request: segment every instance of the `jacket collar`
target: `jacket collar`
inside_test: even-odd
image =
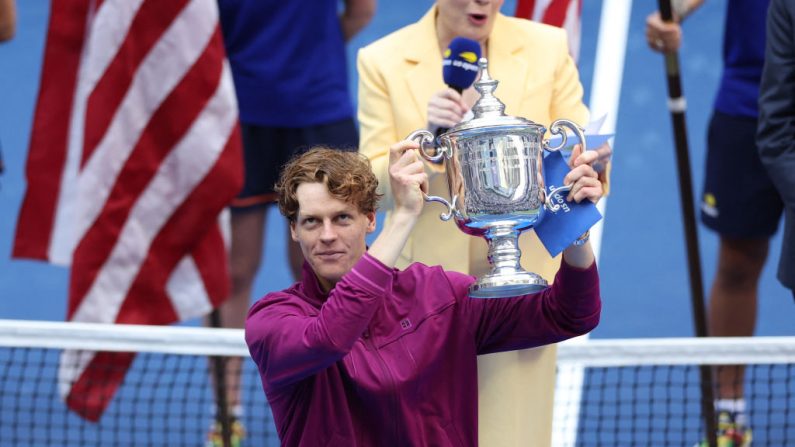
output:
[[[438,71],[437,80],[442,81],[442,54],[438,47],[435,22],[438,9],[435,4],[414,26],[409,29],[410,34],[404,47],[403,58],[410,67],[406,71],[405,79],[420,115],[427,118],[427,101],[439,88],[440,82],[429,82],[428,72]],[[528,61],[518,55],[527,43],[515,38],[514,25],[504,14],[498,13],[495,19],[494,27],[487,43],[490,74],[500,82],[496,95],[500,98],[521,98],[528,73]]]
[[[304,261],[303,265],[302,278],[300,282],[300,289],[307,302],[318,308],[328,299],[328,293],[323,292],[316,275],[314,271],[308,262]]]

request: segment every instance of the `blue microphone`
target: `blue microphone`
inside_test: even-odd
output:
[[[469,88],[474,82],[478,74],[479,69],[477,63],[480,57],[481,46],[478,42],[467,38],[459,37],[455,37],[451,42],[449,46],[444,53],[444,59],[442,65],[443,79],[446,85],[461,94],[463,90]],[[436,137],[450,130],[446,128],[437,128]]]
[[[480,57],[481,47],[477,41],[461,37],[456,37],[451,42],[444,54],[443,67],[443,78],[446,85],[460,93],[471,86],[474,82],[478,73],[478,61]]]

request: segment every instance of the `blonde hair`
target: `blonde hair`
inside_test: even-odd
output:
[[[292,158],[282,169],[279,179],[274,188],[278,195],[278,203],[280,211],[289,221],[295,222],[300,207],[295,192],[302,183],[324,183],[333,197],[344,202],[356,205],[359,211],[363,213],[375,212],[382,194],[376,192],[378,181],[372,170],[368,159],[357,152],[342,151],[323,147],[314,147],[309,150]]]

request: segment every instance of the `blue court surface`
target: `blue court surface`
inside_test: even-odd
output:
[[[663,58],[647,49],[643,31],[646,16],[658,3],[646,0],[632,2],[616,128],[611,194],[607,202],[600,262],[604,306],[601,325],[591,334],[598,338],[655,337],[685,337],[694,335],[672,131],[666,101]],[[68,270],[38,262],[9,259],[17,216],[25,189],[24,166],[37,89],[50,2],[43,0],[22,0],[18,2],[18,34],[12,42],[0,46],[0,139],[7,168],[0,181],[0,319],[63,320],[66,312]],[[723,17],[727,0],[709,1],[685,24],[685,40],[681,55],[694,184],[698,195],[703,176],[705,130],[719,76]],[[758,335],[794,335],[793,316],[795,309],[791,294],[774,278],[781,238],[780,232],[771,243],[771,252],[761,284]],[[380,0],[375,20],[351,42],[348,55],[353,96],[356,91],[355,55],[358,48],[420,17],[431,4],[430,0]],[[257,296],[291,283],[284,259],[285,224],[273,209],[266,245],[266,257],[255,286]],[[583,12],[582,49],[580,65],[587,104],[592,94],[597,42],[603,2],[586,0]],[[700,227],[699,233],[705,284],[707,288],[715,270],[717,243],[716,236]],[[502,11],[512,15],[516,3],[507,0]]]

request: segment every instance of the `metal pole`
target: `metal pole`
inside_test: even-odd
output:
[[[227,404],[226,367],[225,359],[221,356],[210,356],[215,384],[216,408],[216,419],[221,425],[221,434],[224,447],[231,447],[231,427]],[[221,323],[220,314],[217,308],[212,310],[209,316],[210,325],[214,328],[221,328]]]
[[[691,301],[696,337],[707,337],[708,335],[698,240],[693,195],[685,114],[686,104],[681,83],[678,54],[676,51],[665,52],[665,61],[670,110],[673,127],[676,150],[681,206],[685,232],[691,293]],[[717,447],[713,389],[711,367],[704,365],[699,365],[702,411],[706,429],[706,438],[710,447]],[[669,22],[673,20],[670,0],[658,0],[660,15],[664,21]]]

